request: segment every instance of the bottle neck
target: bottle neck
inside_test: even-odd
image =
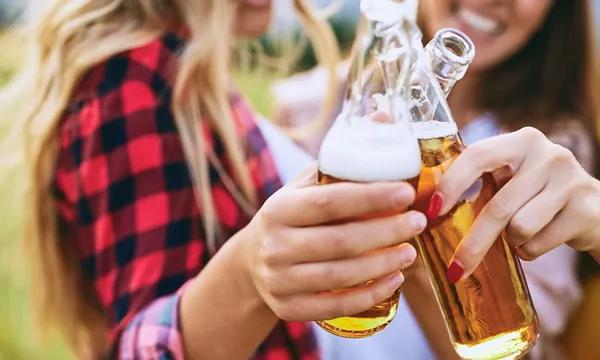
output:
[[[464,77],[475,55],[475,49],[474,45],[467,35],[455,29],[442,29],[436,34],[434,38],[425,48],[426,57],[432,71],[439,83],[446,98],[449,95],[456,83]]]
[[[347,92],[345,108],[354,116],[363,117],[374,110],[388,112],[395,121],[399,116],[407,118],[408,100],[405,89],[407,88],[410,71],[410,44],[403,28],[403,20],[392,23],[386,23],[378,21],[370,21],[368,29],[361,38],[353,58],[349,84]]]
[[[411,98],[411,117],[414,122],[422,122],[433,121],[446,124],[437,124],[456,126],[446,99],[456,83],[463,78],[474,56],[474,45],[466,35],[459,31],[452,29],[442,29],[437,33],[432,41],[425,47],[424,51],[419,51],[420,56],[412,73],[410,90]],[[413,38],[413,46],[420,47],[420,39]]]

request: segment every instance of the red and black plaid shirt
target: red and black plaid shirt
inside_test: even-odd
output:
[[[172,81],[184,40],[173,34],[167,34],[160,39],[112,58],[92,70],[76,89],[72,102],[66,111],[60,132],[60,149],[56,169],[56,199],[66,235],[79,252],[83,270],[91,282],[108,321],[113,354],[121,358],[162,359],[183,357],[178,318],[178,305],[182,287],[202,270],[209,260],[202,218],[193,193],[191,180],[171,108]],[[240,98],[232,99],[231,106],[256,190],[262,202],[280,186],[274,164],[250,110]],[[312,332],[307,324],[280,322],[256,352],[256,359],[313,359],[318,357]],[[211,167],[210,176],[213,198],[221,227],[228,239],[250,221],[223,184],[215,169]],[[228,164],[221,140],[211,132],[209,141],[224,164]]]

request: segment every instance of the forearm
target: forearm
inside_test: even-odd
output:
[[[278,321],[275,315],[262,300],[247,278],[240,260],[242,254],[238,238],[232,238],[218,253],[185,291],[181,300],[180,315],[185,351],[188,359],[247,359],[267,336]]]
[[[432,349],[439,359],[459,359],[450,341],[445,322],[427,276],[427,274],[421,262],[418,262],[406,272],[406,280],[402,287],[404,296],[427,339]]]

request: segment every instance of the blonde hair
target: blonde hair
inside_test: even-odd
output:
[[[28,99],[27,108],[17,124],[26,145],[24,162],[30,166],[25,233],[25,243],[32,266],[34,300],[41,324],[59,329],[78,356],[87,358],[105,355],[105,319],[91,285],[81,271],[74,244],[67,243],[60,231],[58,215],[52,191],[55,161],[58,153],[58,133],[63,112],[71,100],[75,87],[84,74],[96,65],[119,53],[143,45],[175,26],[185,26],[189,34],[175,81],[172,108],[195,190],[197,201],[202,211],[210,251],[214,253],[218,247],[218,227],[209,184],[208,164],[221,168],[217,158],[205,145],[199,130],[202,121],[208,121],[223,141],[233,169],[232,180],[221,171],[225,184],[247,212],[255,211],[257,198],[230,112],[228,95],[231,49],[234,35],[222,29],[233,29],[237,1],[211,0],[196,1],[182,0],[52,0],[36,25],[34,33],[35,50],[24,70],[14,83],[20,97]],[[306,0],[294,0],[294,5],[320,58],[334,76],[337,57],[333,34],[323,18],[318,17]]]

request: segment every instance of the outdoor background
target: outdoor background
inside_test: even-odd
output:
[[[27,260],[20,248],[19,231],[22,196],[21,180],[23,176],[21,169],[17,167],[12,171],[1,170],[0,183],[0,359],[64,359],[69,357],[63,344],[57,339],[42,347],[36,344],[30,317],[28,295]],[[22,35],[25,20],[16,18],[25,4],[25,0],[0,0],[0,87],[8,82],[26,55],[24,51]],[[269,85],[279,74],[262,71],[241,70],[235,75],[238,85],[258,110],[268,117],[273,107],[269,92]],[[346,0],[343,7],[333,19],[337,35],[342,44],[346,47],[352,42],[354,23],[358,16],[358,0]],[[271,34],[281,33],[281,29],[290,30],[298,29],[291,9],[290,0],[277,0],[276,14]],[[5,109],[0,109],[0,142],[6,136],[7,126],[10,122],[10,113]],[[313,63],[312,53],[308,50],[296,70],[309,68]],[[268,49],[273,50],[272,42],[267,37],[261,41]],[[600,19],[600,1],[593,1],[596,6],[596,19]],[[326,5],[331,1],[316,1]],[[34,13],[36,0],[32,0]]]

